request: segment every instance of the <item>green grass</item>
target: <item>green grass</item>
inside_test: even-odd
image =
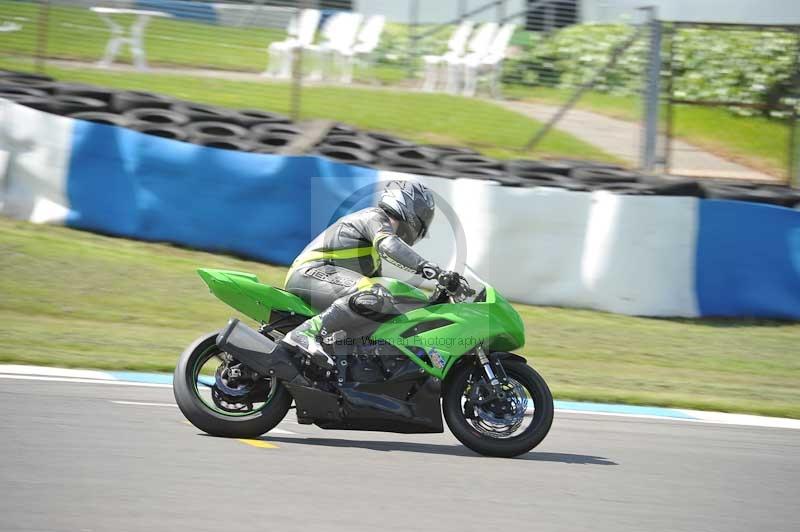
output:
[[[301,99],[302,119],[319,118],[336,120],[367,129],[389,132],[421,143],[440,143],[474,146],[487,155],[505,158],[515,158],[532,155],[517,150],[542,124],[488,102],[449,95],[379,89],[317,86],[303,88]],[[289,84],[257,81],[236,81],[217,78],[167,74],[104,71],[90,68],[63,68],[47,67],[46,73],[62,81],[82,82],[108,87],[150,91],[174,96],[191,101],[220,105],[233,108],[254,108],[286,113],[290,111],[291,88]],[[561,156],[618,162],[613,156],[566,133],[553,132],[536,151],[536,156]],[[17,69],[30,67],[29,63],[0,58],[0,68]]]
[[[263,71],[267,62],[267,47],[271,42],[285,38],[283,29],[238,28],[207,24],[179,19],[151,18],[145,30],[145,50],[150,64],[227,69],[256,72]],[[44,51],[46,56],[55,59],[98,61],[103,54],[110,33],[107,24],[87,8],[51,6],[47,17],[48,28]],[[37,26],[40,14],[40,4],[4,0],[0,0],[0,19],[16,21],[23,26],[23,30],[4,35],[0,45],[0,50],[8,51],[20,56],[33,56],[38,48]],[[133,16],[121,15],[113,18],[127,29],[133,21]],[[126,46],[119,58],[119,62],[130,63],[131,57]]]
[[[684,105],[675,105],[674,110],[674,132],[675,136],[726,158],[777,176],[786,177],[788,167],[790,127],[787,121],[756,116],[749,117],[736,115],[727,109]],[[589,91],[583,95],[575,107],[628,121],[640,121],[643,113],[641,98],[635,95],[623,95],[602,93]],[[503,90],[508,97],[527,101],[559,105],[567,101],[573,91],[566,89],[557,89],[545,87],[532,87],[512,86]],[[662,108],[662,123],[666,128],[665,113]]]
[[[123,240],[71,230],[0,219],[0,362],[7,362],[79,367],[170,371],[182,349],[198,336],[223,325],[235,312],[214,298],[194,272],[197,267],[229,268],[257,273],[264,282],[280,284],[286,269],[163,245]],[[548,380],[557,398],[662,405],[800,417],[800,358],[796,347],[800,344],[800,324],[763,321],[645,319],[588,311],[516,305],[526,323],[527,345],[522,351]]]

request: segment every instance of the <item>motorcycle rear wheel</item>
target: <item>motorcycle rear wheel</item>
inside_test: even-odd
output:
[[[202,384],[212,390],[216,389],[216,384],[211,384],[213,377],[202,377],[199,373],[200,367],[205,360],[223,353],[216,345],[216,332],[198,339],[183,352],[175,369],[173,380],[173,391],[177,404],[184,415],[195,427],[211,435],[238,438],[254,438],[269,431],[282,421],[290,408],[292,397],[281,383],[274,380],[270,382],[261,407],[250,411],[236,412],[212,406],[202,397],[199,388]]]
[[[552,424],[554,409],[552,395],[544,379],[531,367],[520,361],[506,360],[502,363],[509,380],[517,383],[523,387],[529,396],[525,400],[533,403],[533,410],[529,425],[517,435],[509,437],[492,437],[480,431],[470,419],[465,411],[465,395],[477,376],[483,377],[481,369],[469,364],[465,364],[455,369],[455,373],[450,378],[443,397],[443,414],[450,430],[462,444],[479,454],[496,457],[514,457],[528,452],[539,444],[546,437]]]

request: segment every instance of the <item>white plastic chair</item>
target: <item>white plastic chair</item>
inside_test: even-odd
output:
[[[305,9],[290,19],[287,29],[288,36],[285,40],[271,43],[268,49],[269,55],[268,67],[263,74],[267,76],[288,79],[291,75],[292,56],[295,49],[309,46],[313,41],[321,15],[320,11],[316,9]]]
[[[467,54],[463,57],[454,58],[446,60],[447,68],[447,83],[446,90],[451,93],[458,93],[460,88],[462,74],[465,62],[470,58],[477,57],[481,58],[487,55],[496,35],[498,28],[498,24],[494,22],[488,22],[482,24],[474,33],[467,46]]]
[[[321,33],[325,40],[319,44],[306,46],[303,48],[316,54],[317,58],[316,65],[311,75],[311,79],[322,79],[328,76],[335,62],[343,63],[343,55],[352,49],[356,40],[363,15],[349,12],[340,12],[332,15],[326,20]]]
[[[341,81],[347,83],[352,82],[354,62],[360,57],[367,57],[364,67],[370,67],[374,62],[373,53],[380,42],[380,38],[384,28],[386,19],[384,15],[372,15],[366,19],[358,33],[355,45],[350,49],[339,53],[343,56],[343,67]]]
[[[464,57],[464,95],[474,96],[477,88],[478,76],[483,73],[487,73],[490,79],[490,89],[492,97],[499,98],[499,84],[502,72],[502,63],[505,58],[510,41],[517,26],[512,23],[507,23],[501,27],[492,41],[485,55],[472,54]]]
[[[94,12],[108,25],[111,33],[102,58],[97,62],[97,66],[105,68],[112,64],[123,46],[127,45],[130,49],[134,65],[139,70],[144,70],[148,68],[145,51],[144,42],[145,29],[151,17],[173,17],[169,13],[158,11],[118,8],[95,7],[89,9]],[[113,16],[134,15],[136,18],[127,31],[121,24],[112,19]]]
[[[442,63],[462,57],[465,52],[467,41],[474,27],[474,22],[467,20],[463,20],[456,28],[453,32],[448,42],[448,51],[441,55],[426,55],[422,58],[425,64],[425,76],[422,89],[426,91],[432,91],[436,89],[437,84]]]

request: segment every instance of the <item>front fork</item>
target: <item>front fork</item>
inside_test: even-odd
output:
[[[484,388],[479,385],[474,391],[474,395],[472,399],[478,404],[483,404],[498,399],[502,400],[506,398],[506,392],[502,386],[508,383],[508,378],[499,358],[488,356],[481,344],[475,349],[478,360],[489,385]]]

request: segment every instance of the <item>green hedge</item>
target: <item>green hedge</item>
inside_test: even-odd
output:
[[[794,72],[798,37],[791,33],[779,31],[754,31],[695,28],[680,28],[674,32],[674,90],[676,97],[687,99],[733,101],[768,104],[774,106],[780,102],[797,105],[796,90],[800,80]],[[591,79],[602,65],[606,64],[615,48],[625,41],[635,31],[631,26],[622,24],[614,25],[585,24],[568,27],[548,36],[524,32],[515,37],[512,58],[506,62],[505,82],[562,87],[574,87]],[[646,63],[648,40],[640,37],[621,57],[616,65],[602,76],[593,90],[631,95],[641,89]],[[667,56],[666,38],[664,52],[665,64]]]

